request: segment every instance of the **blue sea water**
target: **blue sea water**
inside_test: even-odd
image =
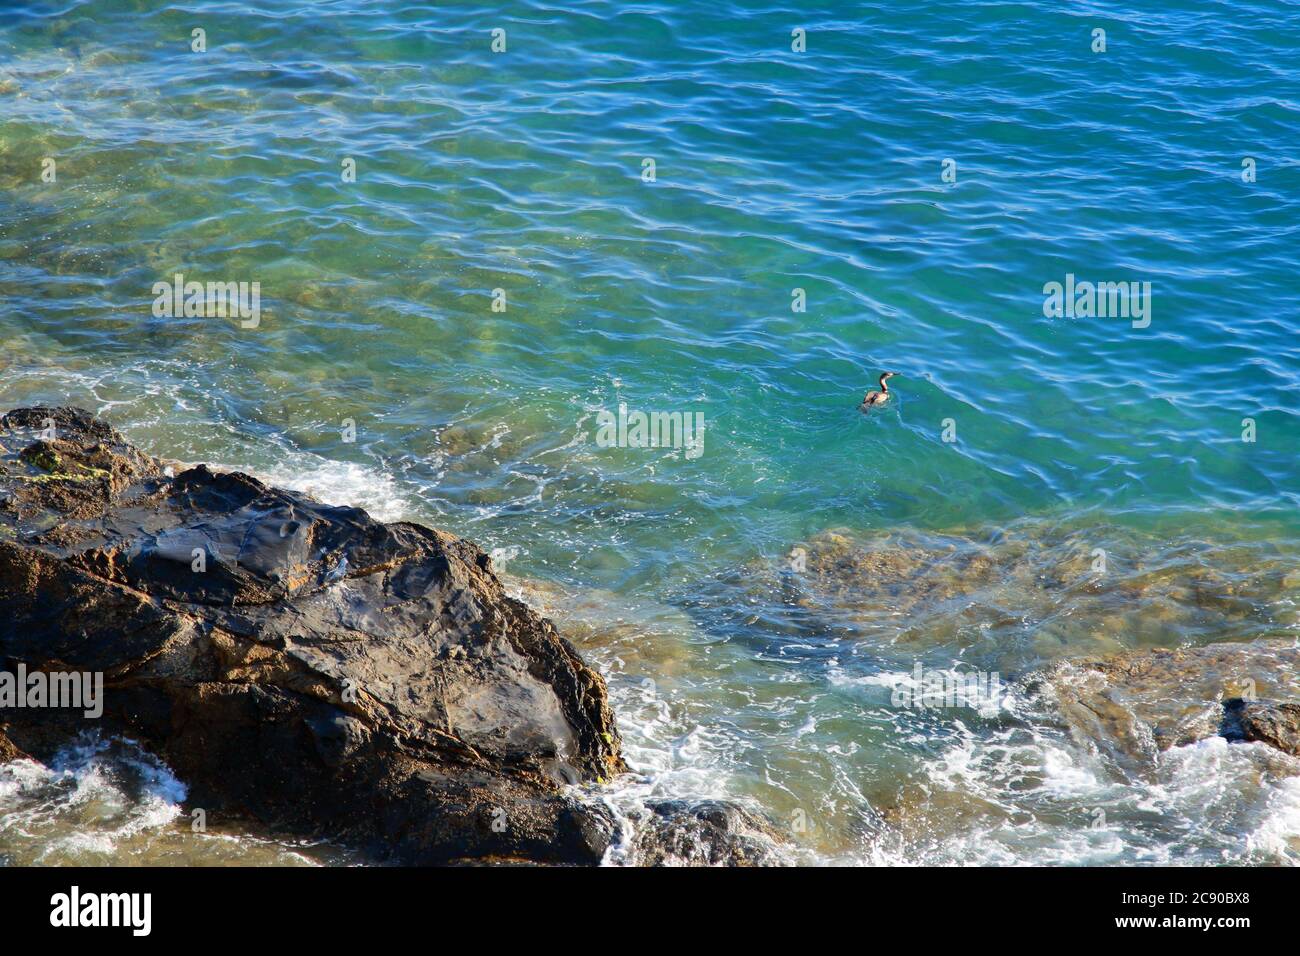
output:
[[[470,537],[607,672],[636,775],[607,797],[630,814],[647,793],[730,796],[788,822],[792,859],[828,862],[1294,862],[1300,858],[1300,792],[1294,774],[1258,770],[1252,748],[1186,747],[1136,782],[1034,701],[1016,699],[995,718],[948,714],[921,725],[889,706],[890,675],[963,663],[1014,678],[1082,654],[1296,634],[1300,427],[1300,203],[1300,5],[1290,2],[1148,4],[983,2],[573,4],[54,0],[4,4],[0,21],[0,406],[67,401],[101,413],[155,455],[217,463]],[[154,314],[154,283],[186,279],[260,283],[260,319]],[[597,426],[619,408],[704,417],[701,447],[603,447]],[[1145,317],[1045,315],[1046,285],[1073,281],[1149,283]],[[1048,599],[1042,585],[1099,548],[1110,556],[1111,592]],[[856,407],[882,370],[895,371],[892,402],[866,416]],[[982,578],[941,555],[986,557],[999,572]],[[812,552],[818,580],[801,586],[798,553]],[[1087,829],[1096,807],[1108,807],[1109,830]],[[873,584],[876,551],[894,591]]]

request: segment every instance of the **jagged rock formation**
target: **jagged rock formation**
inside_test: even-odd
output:
[[[505,594],[484,553],[467,541],[411,523],[380,524],[358,509],[325,505],[299,494],[273,489],[242,473],[215,473],[202,465],[178,473],[133,447],[109,425],[76,408],[26,408],[0,416],[0,668],[104,673],[104,716],[92,721],[75,709],[0,709],[0,761],[25,752],[43,760],[86,728],[132,736],[162,757],[189,787],[189,803],[209,813],[250,818],[279,831],[338,839],[377,860],[413,863],[472,861],[597,863],[614,835],[608,812],[564,794],[564,784],[603,781],[625,769],[603,681],[548,622]]]

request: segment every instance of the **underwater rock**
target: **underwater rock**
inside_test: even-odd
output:
[[[330,506],[238,473],[216,473],[201,465],[179,472],[134,448],[110,426],[78,408],[26,408],[0,416],[0,667],[103,673],[103,717],[87,721],[80,709],[2,709],[0,741],[45,760],[87,728],[129,736],[163,758],[189,789],[187,805],[215,815],[256,820],[279,832],[336,840],[376,860],[406,863],[483,862],[596,863],[614,836],[608,812],[566,794],[565,784],[603,781],[625,769],[603,681],[549,622],[505,594],[487,555],[469,542],[412,523],[378,523],[360,509]]]
[[[1216,735],[1239,741],[1260,740],[1288,753],[1300,755],[1300,703],[1266,703],[1270,700],[1300,701],[1300,647],[1286,641],[1257,641],[1135,651],[1105,657],[1061,662],[1050,669],[1037,689],[1052,697],[1075,738],[1096,747],[1121,767],[1135,772],[1150,766],[1160,752]]]
[[[1055,522],[1026,517],[1011,524],[935,531],[906,527],[874,531],[826,530],[790,545],[785,555],[759,558],[708,583],[693,596],[701,619],[728,625],[727,608],[754,605],[756,624],[771,636],[821,636],[861,642],[888,659],[904,663],[928,651],[960,647],[986,669],[1018,674],[1060,658],[1117,653],[1134,648],[1210,642],[1228,634],[1239,640],[1280,638],[1300,624],[1300,609],[1293,600],[1294,550],[1262,540],[1219,541],[1112,525]]]

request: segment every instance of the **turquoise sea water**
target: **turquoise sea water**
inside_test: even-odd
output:
[[[455,4],[62,0],[4,5],[0,23],[0,406],[68,401],[97,411],[158,456],[210,461],[470,537],[607,672],[636,776],[605,797],[630,814],[646,792],[748,799],[791,828],[792,859],[843,862],[1293,862],[1300,857],[1300,789],[1293,774],[1259,770],[1250,748],[1187,747],[1134,779],[1037,702],[1015,699],[990,718],[968,711],[918,718],[890,707],[890,675],[963,663],[1013,679],[1067,657],[1139,647],[1297,635],[1295,559],[1300,552],[1300,283],[1300,5],[1287,2],[1161,5],[1008,3],[724,4]],[[261,320],[154,315],[152,286],[179,273],[192,280],[260,282]],[[1044,284],[1077,280],[1150,283],[1149,327],[1118,317],[1046,318]],[[630,409],[704,415],[703,449],[601,447],[598,412]],[[1098,548],[1110,557],[1102,591],[1049,593]],[[872,562],[835,557],[846,549],[918,564],[893,586],[876,589]],[[868,416],[856,407],[881,370],[894,370],[892,403]],[[990,576],[943,557],[974,554],[993,562]],[[797,548],[813,554],[816,581],[797,568]],[[1109,828],[1087,828],[1104,806]]]

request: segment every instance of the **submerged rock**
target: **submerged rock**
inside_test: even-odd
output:
[[[471,543],[412,523],[381,524],[359,509],[326,505],[300,494],[270,488],[242,473],[216,473],[201,465],[179,473],[133,447],[109,425],[76,408],[27,408],[0,416],[0,668],[104,674],[103,717],[88,721],[80,709],[0,709],[0,761],[19,749],[45,760],[86,728],[132,737],[160,756],[189,787],[189,807],[258,821],[282,832],[339,840],[377,860],[414,863],[497,861],[595,863],[614,837],[608,812],[565,794],[565,784],[600,782],[625,769],[603,681],[545,619],[505,594],[485,554]]]
[[[987,669],[1020,674],[1060,658],[1117,653],[1127,649],[1213,641],[1228,633],[1241,640],[1283,638],[1300,625],[1300,610],[1293,598],[1299,540],[1276,541],[1257,534],[1226,540],[1186,532],[1162,533],[1116,525],[1025,518],[1007,525],[932,531],[905,527],[866,532],[832,528],[790,545],[784,555],[764,557],[725,574],[691,598],[701,620],[718,629],[738,625],[745,640],[757,631],[773,639],[823,637],[854,641],[885,658],[905,662],[933,651],[942,656],[955,647]],[[753,606],[750,619],[735,622],[732,607]]]
[[[1232,741],[1261,741],[1291,755],[1300,756],[1300,648],[1292,641],[1255,641],[1130,652],[1106,657],[1061,662],[1050,669],[1036,688],[1052,698],[1074,737],[1108,755],[1116,765],[1136,773],[1151,765],[1162,751],[1218,735]]]

